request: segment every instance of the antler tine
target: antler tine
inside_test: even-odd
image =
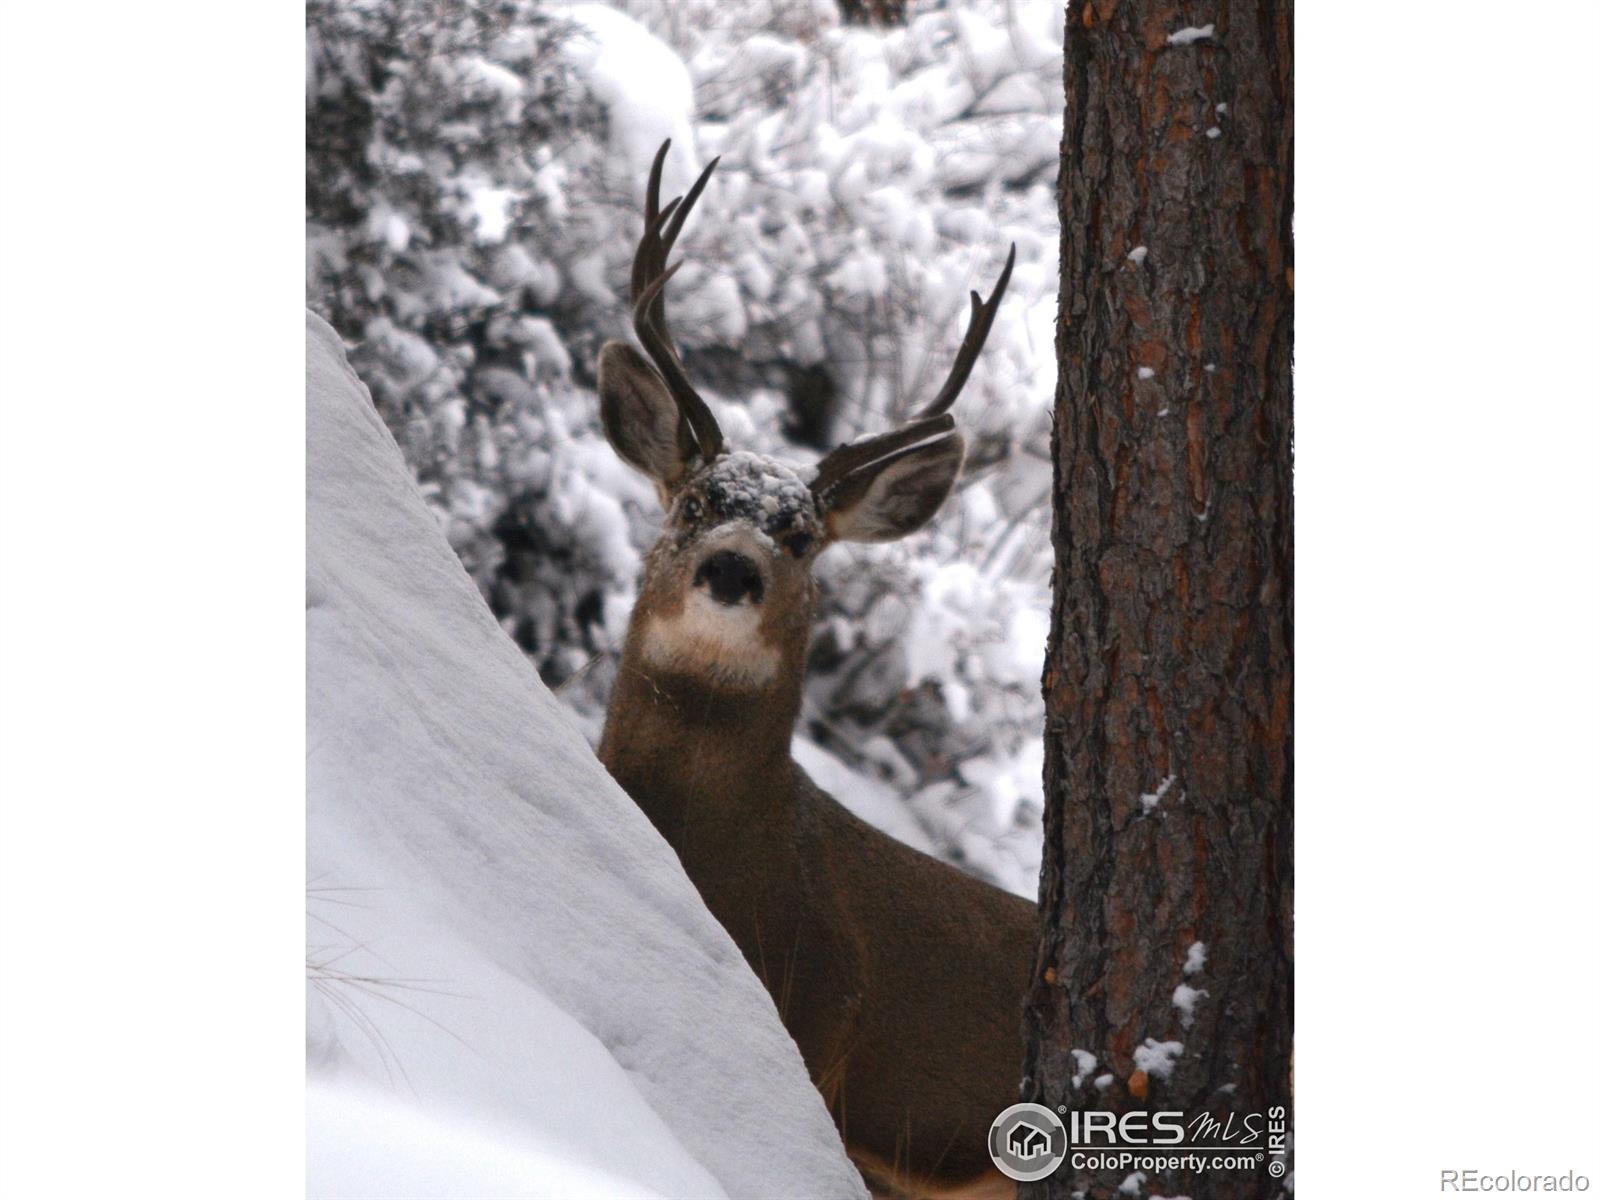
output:
[[[976,291],[970,293],[971,309],[969,324],[948,377],[933,401],[900,428],[838,447],[822,459],[810,487],[820,500],[854,471],[954,428],[954,418],[947,412],[963,388],[987,337],[1011,277],[1017,249],[1013,242],[1004,268],[988,300],[983,300]]]
[[[701,459],[709,462],[723,452],[724,442],[719,426],[709,408],[690,382],[673,346],[661,315],[661,295],[666,284],[681,266],[681,261],[663,272],[639,296],[634,305],[634,327],[641,344],[653,362],[687,422]]]
[[[720,155],[711,160],[692,186],[673,216],[669,221],[663,239],[663,252],[670,252],[684,223],[706,186],[712,174],[720,162]]]
[[[976,291],[970,292],[971,312],[968,329],[958,350],[956,360],[942,388],[933,401],[916,415],[925,417],[946,411],[961,392],[985,342],[1010,279],[1016,258],[1016,248],[1013,242],[1004,268],[988,300],[984,302]]]
[[[711,161],[685,196],[676,198],[663,207],[658,200],[663,165],[672,140],[666,139],[653,161],[648,181],[645,208],[645,231],[635,256],[632,281],[633,297],[636,301],[642,290],[660,274],[685,222],[719,162],[720,156]]]
[[[658,211],[660,184],[665,160],[671,145],[671,139],[667,138],[660,146],[655,157],[648,177],[645,214],[645,222],[647,227],[655,222]]]
[[[632,294],[636,305],[643,292],[664,273],[666,261],[687,218],[720,160],[720,156],[709,163],[685,197],[676,198],[663,207],[659,206],[659,178],[665,150],[671,144],[669,139],[658,154],[652,169],[646,201],[646,227],[636,254],[632,274]],[[665,316],[664,293],[658,292],[650,313],[651,320],[659,325],[669,348],[671,343]]]
[[[686,195],[660,206],[659,193],[662,171],[671,140],[667,139],[657,152],[649,174],[645,204],[645,228],[635,253],[631,276],[634,324],[636,333],[682,413],[702,458],[708,461],[721,453],[725,443],[714,416],[689,380],[673,343],[665,316],[664,286],[682,263],[667,268],[666,260],[689,215],[720,159],[712,159]]]
[[[893,452],[954,428],[954,417],[947,413],[915,420],[897,429],[836,448],[818,464],[817,473],[810,486],[813,493],[819,498],[823,497],[852,472]]]
[[[659,278],[665,263],[665,253],[659,249],[660,239],[659,235],[662,224],[670,218],[681,202],[679,198],[671,201],[653,217],[648,220],[634,259],[631,276],[632,299],[635,303],[652,282]]]

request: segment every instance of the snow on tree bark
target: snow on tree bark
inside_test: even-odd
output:
[[[1256,1112],[1289,1103],[1292,1024],[1292,4],[1261,0],[1151,5],[1092,0],[1069,7],[1066,49],[1066,120],[1060,193],[1062,248],[1054,457],[1055,588],[1046,668],[1046,805],[1039,961],[1026,1006],[1025,1098],[1075,1108]],[[1150,1177],[1151,1190],[1221,1197],[1278,1195],[1283,1183],[1261,1170]],[[1124,1175],[1085,1176],[1066,1166],[1023,1196],[1112,1195]],[[1097,1056],[1099,1073],[1082,1071],[1076,1050]]]

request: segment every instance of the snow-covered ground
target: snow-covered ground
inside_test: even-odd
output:
[[[762,987],[697,896],[669,849],[596,761],[570,712],[555,700],[482,603],[327,324],[308,316],[307,378],[308,894],[308,1183],[311,1196],[838,1197],[864,1194],[820,1099]]]
[[[548,1196],[569,1200],[664,1200],[663,1195],[624,1175],[608,1172],[592,1164],[605,1158],[592,1150],[546,1145],[538,1128],[492,1130],[484,1124],[409,1102],[388,1091],[313,1077],[307,1095],[307,1156],[310,1169],[308,1196],[350,1200],[444,1200],[448,1198]],[[720,1195],[709,1178],[694,1181],[705,1190],[687,1194]],[[669,1160],[680,1152],[669,1139],[660,1146]]]

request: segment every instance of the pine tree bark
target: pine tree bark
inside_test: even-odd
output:
[[[1054,454],[1055,591],[1046,671],[1046,831],[1039,959],[1027,1003],[1024,1097],[1056,1108],[1256,1115],[1290,1103],[1292,1020],[1292,3],[1258,0],[1166,4],[1073,0],[1067,18],[1065,131],[1060,196],[1062,248]],[[1262,1164],[1252,1170],[1151,1175],[1141,1194],[1235,1197],[1279,1196],[1284,1184]],[[1111,1196],[1129,1172],[1075,1172],[1068,1161],[1047,1181],[1022,1187],[1027,1197]]]

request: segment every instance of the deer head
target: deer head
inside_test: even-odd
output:
[[[816,596],[812,570],[818,556],[836,541],[883,542],[901,538],[926,525],[947,498],[961,469],[965,445],[948,410],[960,393],[991,327],[1015,261],[1015,246],[989,299],[971,293],[971,320],[949,376],[933,400],[897,429],[838,447],[809,471],[757,453],[729,450],[711,410],[690,382],[670,336],[665,313],[665,287],[682,262],[668,267],[667,257],[715,167],[713,159],[686,195],[661,206],[658,189],[670,140],[659,149],[648,180],[644,229],[632,266],[633,327],[650,361],[622,342],[610,341],[600,351],[598,372],[602,422],[609,441],[622,459],[652,479],[667,515],[662,535],[649,555],[627,649],[644,667],[723,692],[757,692],[787,678],[797,689]]]

